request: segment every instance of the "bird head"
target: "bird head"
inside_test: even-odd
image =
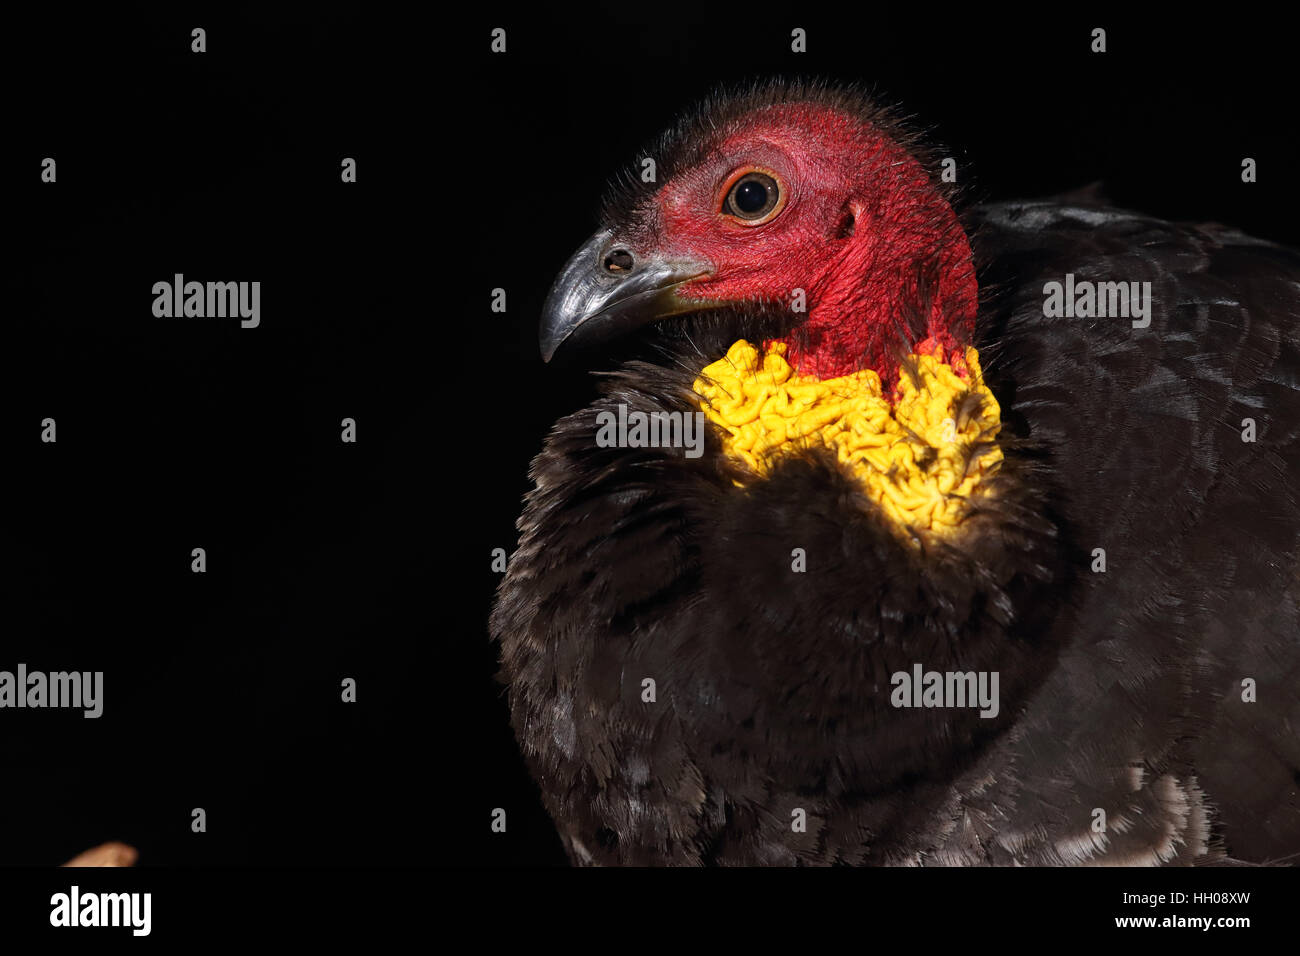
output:
[[[738,94],[713,96],[664,135],[630,175],[612,189],[603,209],[602,227],[567,261],[545,303],[541,332],[542,357],[549,360],[562,343],[604,337],[671,317],[717,309],[788,312],[791,328],[785,339],[791,364],[803,375],[830,378],[869,368],[889,380],[901,355],[937,345],[955,353],[971,340],[978,290],[967,237],[940,183],[934,159],[900,123],[861,93],[816,83],[778,81]]]

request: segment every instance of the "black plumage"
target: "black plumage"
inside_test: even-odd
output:
[[[1003,412],[1003,464],[957,539],[909,544],[888,531],[872,503],[824,451],[791,456],[763,480],[737,487],[738,466],[712,438],[698,460],[671,448],[598,448],[592,439],[597,409],[694,412],[692,381],[738,337],[760,340],[782,319],[755,305],[675,318],[642,331],[659,355],[606,374],[596,403],[558,422],[533,465],[518,541],[491,617],[518,738],[573,861],[585,864],[1005,864],[1278,862],[1300,850],[1300,254],[1217,226],[1176,225],[1110,207],[1047,202],[987,204],[964,213],[983,290],[974,341]],[[1070,271],[1153,283],[1153,324],[1044,316],[1043,285]],[[889,676],[920,661],[929,669],[999,672],[1002,707],[991,721],[970,710],[892,708]],[[667,142],[667,169],[684,168],[756,100],[715,100]],[[765,100],[808,95],[806,87],[773,85]],[[646,196],[607,204],[607,225]],[[809,573],[791,574],[791,548],[806,550]],[[643,679],[655,680],[657,701],[643,701]],[[1093,571],[1095,548],[1106,549],[1106,572]],[[1256,441],[1242,441],[1245,418],[1256,420]],[[1245,679],[1257,683],[1257,701],[1243,701]],[[790,825],[795,811],[807,812],[806,832]]]

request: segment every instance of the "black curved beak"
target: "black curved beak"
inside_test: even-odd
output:
[[[610,338],[664,317],[697,310],[705,304],[682,299],[676,293],[677,288],[689,280],[712,274],[712,265],[701,261],[671,260],[651,255],[637,255],[617,241],[609,229],[594,234],[567,262],[551,287],[543,307],[539,337],[542,357],[548,363],[561,345]]]

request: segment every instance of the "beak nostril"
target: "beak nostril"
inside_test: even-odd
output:
[[[622,249],[616,249],[609,252],[604,259],[604,269],[611,273],[630,272],[635,264],[634,258],[629,251]]]

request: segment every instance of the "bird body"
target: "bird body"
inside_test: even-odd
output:
[[[1048,201],[990,204],[957,215],[923,146],[859,93],[782,81],[706,104],[659,143],[661,185],[623,184],[607,202],[601,230],[566,266],[545,309],[544,354],[603,325],[652,337],[660,359],[629,363],[605,375],[596,403],[558,421],[533,465],[519,534],[492,617],[517,736],[572,860],[580,864],[743,864],[1026,865],[1273,862],[1300,852],[1300,253],[1219,227],[1176,225],[1114,208]],[[597,443],[598,415],[706,416],[702,454],[665,444]],[[1063,291],[1070,282],[1150,284],[1148,316],[1103,314]],[[1052,282],[1079,308],[1051,307]]]

